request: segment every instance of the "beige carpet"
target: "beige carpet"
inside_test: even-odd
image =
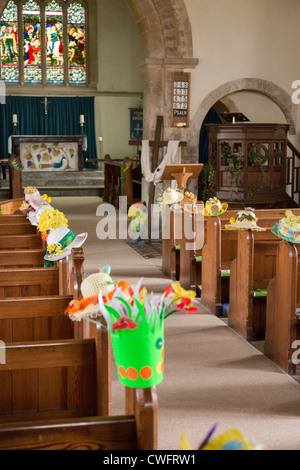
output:
[[[222,320],[210,315],[199,303],[199,314],[193,315],[178,314],[166,319],[166,359],[164,380],[157,388],[159,404],[159,450],[177,450],[182,432],[189,434],[192,445],[196,448],[206,433],[214,424],[219,423],[216,435],[230,428],[237,428],[249,438],[274,450],[300,450],[300,386],[294,380],[284,373],[250,344],[236,334]],[[76,234],[88,230],[89,236],[84,248],[86,259],[85,267],[86,273],[96,272],[98,267],[108,264],[112,266],[112,276],[115,280],[123,278],[133,282],[144,276],[144,283],[150,291],[160,292],[171,282],[160,272],[161,260],[157,259],[146,260],[136,253],[125,241],[111,240],[102,241],[97,238],[96,228],[100,218],[96,216],[96,209],[101,202],[99,198],[53,198],[53,206],[64,211],[70,223],[70,227]],[[118,381],[114,369],[113,378],[113,414],[121,414],[124,410],[124,388]]]

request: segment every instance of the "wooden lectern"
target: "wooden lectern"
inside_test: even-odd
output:
[[[203,164],[185,164],[166,164],[163,174],[161,178],[163,180],[170,180],[174,179],[177,181],[178,189],[183,193],[186,188],[186,186],[188,179],[198,179],[203,167]]]

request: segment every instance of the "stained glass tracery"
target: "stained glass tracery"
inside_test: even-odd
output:
[[[57,84],[64,84],[64,69],[63,46],[63,10],[61,6],[53,0],[53,1],[46,6],[45,14],[46,18],[46,78],[48,83]]]
[[[86,84],[86,62],[85,39],[85,9],[80,3],[72,3],[68,9],[68,42],[69,64],[69,84]]]
[[[77,1],[70,3],[64,0],[42,0],[38,2],[33,0],[22,1],[10,0],[0,18],[0,52],[1,62],[0,79],[9,83],[19,83],[20,77],[24,77],[24,82],[35,84],[43,81],[49,84],[55,84],[86,85],[86,11],[83,5]],[[69,75],[65,76],[64,70],[68,70]],[[20,67],[24,69],[20,75]],[[65,43],[68,48],[63,48]]]
[[[0,44],[1,66],[1,80],[12,83],[18,83],[19,79],[19,64],[18,41],[18,12],[16,3],[10,0],[0,19]]]
[[[41,60],[41,35],[40,12],[40,6],[32,0],[29,0],[23,7],[23,22],[24,44],[24,83],[40,83],[42,79]]]

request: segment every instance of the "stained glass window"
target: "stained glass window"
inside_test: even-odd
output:
[[[40,13],[40,6],[35,2],[30,0],[23,5],[23,33],[24,43],[23,47],[24,55],[24,83],[38,83],[42,81],[41,58],[41,36]]]
[[[85,9],[80,3],[72,3],[68,9],[68,44],[69,66],[69,84],[86,84],[86,61],[85,38]]]
[[[46,7],[45,13],[46,15],[46,78],[48,83],[56,84],[60,84],[64,83],[64,68],[63,45],[63,10],[61,6],[53,0]]]
[[[9,0],[0,20],[0,79],[8,83],[18,83],[23,82],[27,84],[62,85],[66,84],[73,85],[87,85],[86,34],[86,21],[87,11],[85,7],[85,0]]]
[[[7,6],[3,13],[2,17],[0,19],[0,43],[1,65],[1,80],[12,83],[18,83],[19,79],[19,69],[18,65],[19,63],[18,40],[18,12],[16,3],[12,1],[9,1]]]

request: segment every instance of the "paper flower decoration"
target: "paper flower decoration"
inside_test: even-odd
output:
[[[103,298],[103,292],[99,291],[99,310],[105,319],[111,336],[113,350],[120,382],[128,387],[143,388],[159,384],[163,380],[164,364],[164,320],[171,315],[180,310],[196,313],[197,309],[193,305],[193,300],[196,294],[192,291],[183,290],[178,282],[168,287],[162,295],[148,294],[146,289],[142,285],[142,278],[134,288],[128,286],[127,291],[131,297],[128,301],[124,293],[118,286],[110,299]]]
[[[229,450],[233,451],[252,450],[267,450],[264,446],[259,444],[255,444],[249,441],[240,431],[233,429],[227,431],[218,437],[213,439],[211,439],[218,425],[214,425],[202,442],[199,446],[197,450]],[[186,434],[182,434],[180,441],[180,450],[193,450],[188,437]]]

